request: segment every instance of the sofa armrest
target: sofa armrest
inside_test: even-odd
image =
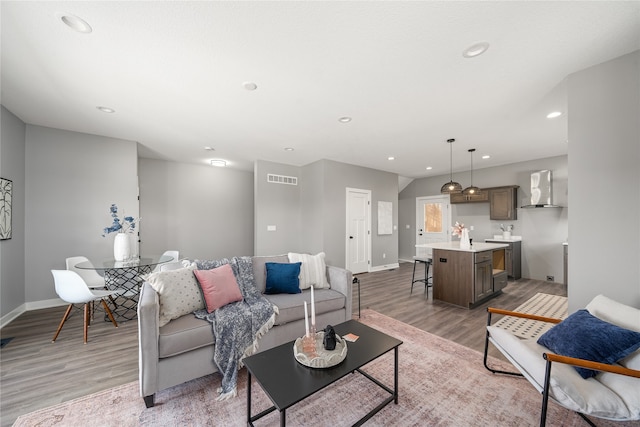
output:
[[[345,321],[351,320],[352,314],[352,275],[351,271],[339,267],[331,266],[327,266],[327,278],[331,288],[345,295],[346,299],[346,317]]]
[[[142,397],[151,396],[158,390],[159,334],[159,297],[155,290],[145,281],[141,288],[137,309],[138,313],[139,358],[139,376],[140,392]]]

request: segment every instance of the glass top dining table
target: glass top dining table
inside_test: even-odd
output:
[[[166,255],[146,255],[138,258],[125,261],[117,261],[114,259],[106,259],[98,262],[92,261],[86,261],[76,264],[75,267],[79,269],[89,269],[98,271],[98,273],[104,276],[105,283],[105,287],[110,290],[115,290],[119,291],[117,296],[110,301],[113,305],[112,311],[115,317],[120,321],[131,320],[137,318],[137,304],[140,291],[145,275],[151,273],[156,266],[169,262],[176,261],[172,256]]]
[[[164,255],[149,255],[145,256],[142,256],[138,258],[125,261],[117,261],[114,259],[106,259],[99,262],[86,261],[76,264],[75,267],[80,269],[103,270],[118,269],[137,268],[154,267],[160,264],[175,261],[172,256]]]

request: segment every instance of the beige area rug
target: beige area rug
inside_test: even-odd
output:
[[[513,311],[553,318],[562,319],[567,318],[568,306],[568,301],[567,297],[559,296],[542,293],[538,293],[515,309]],[[505,329],[522,338],[537,338],[556,324],[509,316],[504,316],[493,325]]]
[[[483,366],[482,354],[370,310],[363,310],[361,322],[404,341],[399,350],[399,405],[389,404],[364,425],[372,426],[538,426],[541,397],[525,379],[490,374]],[[246,426],[246,370],[242,368],[239,378],[237,398],[221,402],[214,401],[221,378],[216,373],[157,393],[155,407],[146,409],[135,382],[94,394],[19,417],[14,426],[226,426]],[[287,410],[287,425],[292,426],[350,426],[386,397],[380,388],[356,372]],[[366,366],[364,370],[389,385],[393,384],[393,351]],[[576,415],[551,402],[547,426],[582,426],[587,425]],[[252,388],[254,414],[270,406],[270,401],[255,382]],[[256,426],[279,426],[278,412],[274,412],[256,422]],[[599,421],[599,427],[632,425]],[[491,363],[507,368],[507,364],[491,358]]]

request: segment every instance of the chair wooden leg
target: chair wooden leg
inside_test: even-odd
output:
[[[101,299],[101,302],[109,318],[116,328],[118,327],[118,326],[113,315],[111,310],[109,308],[104,299]]]
[[[73,304],[69,304],[65,313],[60,323],[54,336],[51,342],[55,342],[64,324],[68,318],[70,314],[73,307]]]
[[[89,314],[90,310],[89,307],[89,303],[85,303],[84,306],[84,344],[86,344],[88,340],[88,332]]]

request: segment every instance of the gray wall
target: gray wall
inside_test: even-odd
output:
[[[571,224],[569,235],[569,310],[573,311],[584,306],[599,293],[640,308],[640,134],[639,130],[640,104],[640,50],[633,53],[571,75],[568,80],[569,120],[569,153]]]
[[[25,138],[26,126],[22,121],[3,106],[0,112],[1,126],[0,147],[0,177],[12,180],[13,199],[12,206],[12,238],[0,241],[0,314],[1,324],[5,324],[5,316],[25,302],[25,291],[24,287],[25,275]]]
[[[519,185],[518,194],[518,206],[529,204],[530,194],[530,173],[537,170],[550,169],[553,173],[553,201],[564,209],[518,209],[516,221],[494,221],[489,219],[489,203],[451,204],[452,222],[458,221],[474,228],[469,236],[477,242],[501,233],[499,226],[503,223],[514,225],[513,235],[522,236],[522,277],[545,280],[547,275],[553,275],[555,282],[563,282],[563,253],[562,242],[566,241],[568,234],[568,168],[567,155],[518,163],[496,167],[474,170],[474,184],[482,188],[510,185]],[[449,180],[449,175],[419,179],[412,182],[399,194],[402,221],[399,225],[401,232],[399,244],[401,260],[410,260],[415,255],[416,197],[439,195],[441,185]],[[469,172],[454,174],[454,179],[465,187],[471,178]]]
[[[138,162],[140,190],[140,213],[142,217],[140,230],[141,254],[160,254],[167,250],[178,250],[181,257],[196,259],[213,259],[225,257],[253,255],[254,234],[253,173],[244,171],[215,167],[141,158]]]
[[[378,235],[377,212],[378,201],[393,202],[393,226],[398,225],[398,178],[397,174],[326,160],[322,160],[324,179],[323,220],[322,228],[324,235],[324,247],[330,264],[344,267],[346,262],[346,187],[371,191],[371,269],[375,270],[387,265],[392,265],[398,262],[398,231],[396,226],[391,235]],[[385,253],[387,258],[382,258]]]
[[[30,302],[45,302],[51,299],[57,300],[50,269],[65,269],[65,257],[84,255],[91,259],[113,258],[113,233],[102,238],[102,229],[112,223],[109,211],[110,204],[117,203],[120,213],[138,217],[137,146],[135,142],[31,125],[26,126],[26,191],[25,258],[28,262],[25,274],[25,301]]]
[[[310,253],[325,252],[327,263],[337,266],[345,267],[346,211],[346,187],[372,190],[372,269],[398,262],[397,229],[391,235],[377,236],[377,204],[379,200],[392,202],[394,223],[397,224],[398,194],[398,178],[395,174],[327,160],[322,160],[302,167],[298,167],[263,161],[256,162],[255,173],[255,193],[256,255],[263,255],[293,252],[306,252]],[[267,183],[266,177],[268,173],[299,177],[297,186]],[[267,225],[276,225],[276,231],[267,231]]]
[[[309,252],[300,245],[301,239],[301,208],[300,195],[302,183],[301,172],[299,167],[258,160],[255,164],[254,169],[255,192],[254,196],[255,202],[254,210],[255,220],[255,255],[264,255],[285,254],[289,252]],[[267,174],[274,174],[298,178],[298,185],[267,183]],[[267,226],[275,226],[275,231],[268,231]]]

